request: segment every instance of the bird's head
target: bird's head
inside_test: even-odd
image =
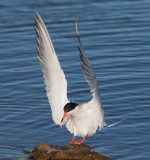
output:
[[[67,103],[64,107],[64,114],[62,118],[61,123],[63,122],[63,121],[68,115],[72,114],[72,113],[78,104],[73,102],[71,102]]]

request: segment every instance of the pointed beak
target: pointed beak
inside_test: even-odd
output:
[[[61,123],[62,123],[64,119],[69,115],[64,113],[63,117],[61,121]]]

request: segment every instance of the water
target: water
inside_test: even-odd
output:
[[[78,44],[75,29],[75,22],[78,17],[79,23],[79,30],[82,42],[93,67],[101,90],[103,105],[105,112],[105,118],[108,124],[114,123],[122,118],[140,108],[138,113],[126,121],[117,126],[102,131],[98,133],[91,138],[86,140],[86,144],[95,147],[95,151],[118,160],[137,160],[139,159],[148,160],[150,156],[149,147],[150,149],[150,106],[150,15],[150,0],[135,0],[131,1],[127,0],[122,1],[116,0],[103,1],[93,0],[95,1],[84,0],[80,2],[73,0],[51,1],[45,0],[41,1],[7,0],[0,2],[0,56],[1,54],[0,64],[0,159],[4,160],[8,159],[15,160],[24,157],[28,160],[28,156],[23,153],[22,148],[32,150],[35,145],[40,142],[44,142],[57,145],[66,145],[72,138],[72,136],[65,127],[60,128],[54,124],[51,118],[51,113],[46,95],[40,66],[37,57],[37,52],[35,48],[35,40],[34,21],[35,11],[39,12],[43,18],[51,35],[55,48],[68,81],[68,95],[71,100],[79,102],[90,100],[90,90],[83,77],[80,65],[79,53],[77,48]]]

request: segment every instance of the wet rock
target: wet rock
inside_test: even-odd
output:
[[[32,155],[30,156],[31,160],[32,158],[36,160],[49,160],[50,158],[50,153],[52,152],[52,148],[50,147],[51,146],[45,143],[42,142],[40,143],[39,144],[35,146],[34,150],[32,151]]]
[[[30,151],[23,149],[23,152],[26,154],[32,153]]]
[[[94,151],[92,147],[89,146],[84,144],[78,145],[72,144],[65,146],[59,146],[49,145],[45,143],[39,143],[33,150],[31,155],[30,158],[30,159],[39,160],[110,160],[110,158],[100,154]]]

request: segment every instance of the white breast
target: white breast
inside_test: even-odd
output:
[[[96,109],[98,108],[93,106],[89,108],[88,103],[85,103],[83,104],[78,105],[75,110],[72,114],[68,116],[68,119],[66,125],[67,129],[76,136],[84,137],[85,136],[87,138],[93,136],[93,134],[95,134],[98,128],[100,120],[100,117],[99,110]]]

